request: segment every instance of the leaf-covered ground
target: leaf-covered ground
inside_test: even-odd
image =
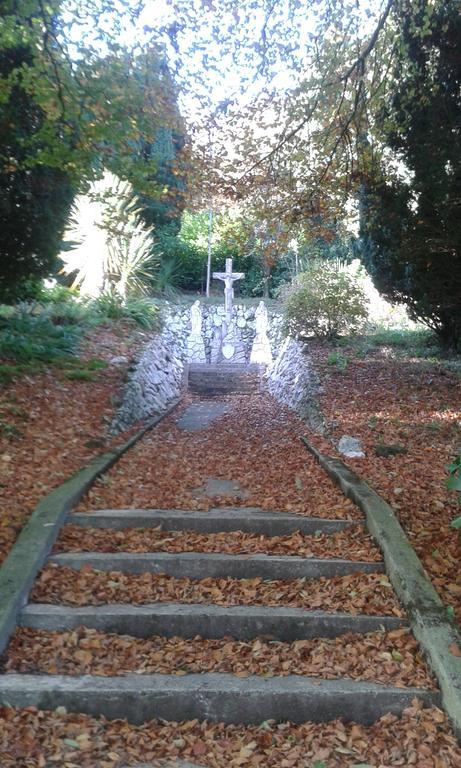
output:
[[[365,534],[362,526],[354,527],[348,530],[327,534],[319,532],[313,535],[303,535],[299,532],[287,535],[269,537],[237,531],[206,534],[193,531],[162,531],[158,528],[150,529],[127,529],[119,531],[104,529],[94,529],[68,525],[63,530],[55,547],[55,552],[147,552],[215,552],[235,554],[247,554],[292,555],[311,557],[344,558],[365,561],[380,561],[382,557],[371,537]]]
[[[173,414],[152,431],[95,484],[78,509],[125,508],[203,509],[227,504],[295,512],[310,516],[356,519],[362,517],[356,508],[341,492],[308,454],[300,441],[300,436],[308,429],[296,416],[279,405],[271,396],[231,396],[226,398],[231,410],[204,430],[193,432],[182,430],[175,423],[178,414]],[[238,481],[245,495],[239,498],[232,496],[205,496],[201,490],[207,478]]]
[[[441,363],[432,363],[380,348],[371,349],[365,354],[353,349],[342,348],[342,353],[349,362],[341,369],[328,363],[329,349],[317,344],[310,344],[309,349],[322,382],[323,391],[319,399],[333,436],[338,440],[344,433],[361,439],[366,455],[364,459],[349,459],[348,463],[363,478],[370,481],[374,487],[392,506],[444,602],[455,609],[457,617],[461,622],[461,536],[450,527],[450,521],[460,513],[456,495],[445,488],[446,472],[444,468],[458,452],[461,446],[461,380],[458,374]],[[377,445],[399,445],[408,452],[386,458],[376,455]],[[331,444],[313,437],[317,445],[332,454]]]
[[[267,768],[310,768],[325,765],[329,768],[350,768],[361,764],[374,768],[459,768],[461,764],[461,750],[450,730],[444,713],[435,708],[422,709],[416,701],[400,718],[390,714],[383,717],[370,727],[347,723],[337,720],[322,724],[307,723],[300,725],[267,721],[258,726],[237,726],[194,721],[176,722],[152,721],[139,726],[131,726],[122,720],[108,721],[83,715],[66,714],[63,710],[39,712],[33,707],[21,710],[7,707],[0,710],[0,756],[2,768],[47,768],[55,765],[61,768],[119,768],[123,765],[150,762],[163,758],[188,760],[208,768],[238,768],[242,766]]]
[[[423,661],[417,644],[408,629],[364,634],[346,634],[336,638],[321,638],[284,642],[255,637],[247,642],[230,639],[213,639],[152,636],[148,639],[105,633],[82,627],[74,631],[54,632],[22,628],[17,630],[9,646],[3,668],[8,672],[81,675],[85,674],[108,675],[121,675],[134,672],[149,674],[158,673],[182,675],[189,673],[214,672],[231,673],[241,677],[260,675],[267,677],[290,675],[313,675],[327,680],[342,677],[390,684],[400,687],[412,686],[432,688],[436,686]]]
[[[351,575],[328,578],[283,580],[237,579],[231,577],[194,579],[188,578],[177,578],[163,574],[136,574],[94,571],[84,565],[78,572],[68,567],[51,564],[45,567],[37,579],[31,594],[31,602],[56,603],[70,605],[100,605],[106,603],[128,603],[141,604],[159,602],[201,603],[223,605],[256,605],[298,607],[308,610],[317,609],[374,615],[392,615],[400,617],[404,615],[386,575],[356,573]]]
[[[66,376],[65,371],[55,366],[38,373],[25,375],[0,389],[0,563],[4,558],[36,505],[43,496],[106,449],[106,432],[114,412],[114,404],[120,395],[128,364],[108,365],[103,369],[92,371],[90,381],[69,380]],[[116,327],[99,327],[90,333],[83,346],[81,360],[95,359],[108,362],[115,356],[126,356],[128,361],[141,338],[141,334],[122,324]]]
[[[227,726],[223,724],[151,722],[139,727],[56,711],[40,713],[33,708],[3,710],[0,719],[0,765],[46,768],[54,764],[71,768],[118,768],[126,763],[178,757],[207,767],[264,766],[279,768],[332,768],[410,766],[421,768],[461,768],[461,754],[444,715],[437,709],[422,710],[416,703],[399,718],[387,715],[370,728],[338,721],[320,725],[263,723],[258,727]],[[361,515],[315,463],[298,439],[307,427],[269,397],[228,397],[229,412],[204,430],[190,433],[176,427],[176,413],[150,433],[92,488],[80,508],[159,508],[202,509],[222,505],[256,506],[318,517],[360,519]],[[257,637],[251,642],[153,637],[146,640],[82,629],[60,633],[18,629],[12,641],[5,662],[11,672],[20,671],[110,674],[115,673],[224,671],[239,675],[311,674],[324,677],[345,676],[404,685],[433,685],[413,638],[406,630],[284,644]],[[329,420],[340,434],[353,434],[363,438],[368,457],[356,463],[357,469],[396,505],[409,534],[425,554],[443,543],[450,519],[442,505],[449,497],[443,486],[443,468],[456,441],[450,414],[451,443],[443,446],[439,428],[428,431],[436,436],[434,455],[428,450],[418,427],[416,438],[408,427],[408,452],[386,460],[370,455],[370,444],[379,423],[376,442],[402,443],[404,430],[394,424],[395,419],[426,413],[426,391],[418,378],[425,406],[406,407],[397,387],[406,381],[408,402],[415,403],[411,367],[398,374],[393,368],[381,370],[362,358],[365,368],[346,386],[352,365],[332,373],[321,350],[315,349],[317,367],[327,375],[324,398],[329,398],[331,411],[322,403]],[[217,578],[179,579],[162,574],[128,574],[46,565],[36,581],[31,597],[32,601],[76,605],[167,602],[288,606],[374,615],[404,615],[386,576],[379,573],[317,579],[277,580]],[[184,532],[178,534],[155,530],[111,532],[66,527],[57,548],[146,551],[153,549],[301,554],[376,557],[376,550],[361,528],[328,536],[280,536],[271,540],[239,532],[222,536]],[[240,495],[212,495],[206,489],[209,478],[239,482]],[[442,525],[425,527],[424,505],[440,510]],[[448,572],[451,585],[457,586],[458,573],[443,571],[444,589]],[[444,381],[431,407],[438,404],[448,383]],[[416,513],[401,502],[416,499]],[[332,450],[325,440],[314,438],[323,449]],[[397,362],[383,358],[390,367]]]

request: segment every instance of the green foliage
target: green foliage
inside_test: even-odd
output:
[[[334,365],[341,371],[345,371],[347,367],[348,363],[347,357],[338,352],[333,352],[328,355],[327,362],[328,365]]]
[[[458,492],[460,501],[461,501],[461,456],[458,456],[453,462],[446,466],[447,471],[449,472],[449,476],[446,481],[446,485],[449,490],[453,490]]]
[[[73,196],[73,190],[68,176],[59,169],[50,167],[44,162],[39,161],[40,147],[27,148],[41,131],[45,120],[44,113],[34,94],[24,87],[21,78],[15,78],[14,73],[28,68],[33,58],[31,49],[23,44],[6,48],[0,47],[0,88],[2,92],[0,126],[0,300],[6,301],[33,296],[34,283],[30,278],[39,278],[48,274],[52,269]],[[11,81],[11,85],[6,88],[6,83]]]
[[[128,319],[133,321],[140,326],[147,329],[158,329],[161,323],[160,319],[159,308],[152,299],[145,297],[129,297],[125,300],[119,295],[115,293],[105,293],[93,301],[92,306],[102,319],[117,320]]]
[[[23,434],[21,430],[14,425],[4,420],[0,419],[0,434],[5,437],[9,439],[21,438]]]
[[[209,211],[194,213],[184,210],[179,234],[173,226],[164,227],[159,231],[154,231],[160,257],[160,264],[156,277],[160,290],[165,286],[191,291],[204,291],[206,286],[206,272],[208,253],[209,223]],[[266,276],[260,259],[252,244],[248,242],[243,220],[222,214],[213,214],[211,266],[213,272],[223,270],[226,258],[233,258],[233,269],[245,273],[245,278],[237,283],[235,287],[238,296],[262,295],[266,281]],[[285,261],[281,260],[274,265],[270,277],[270,288],[271,296],[275,294],[281,283],[287,282],[289,278],[289,270]]]
[[[3,3],[0,32],[0,226],[2,233],[0,252],[0,301],[37,298],[31,290],[30,278],[46,276],[54,271],[61,238],[76,189],[99,176],[105,166],[136,183],[136,188],[168,208],[169,219],[173,217],[172,206],[180,213],[184,184],[184,171],[179,160],[184,142],[184,131],[176,102],[176,92],[160,49],[144,46],[141,54],[120,45],[120,30],[132,20],[132,11],[111,0],[102,4],[62,5],[60,0],[36,4],[23,0],[14,3],[8,0]],[[161,132],[174,137],[176,152],[173,162],[160,159]],[[135,261],[124,241],[111,256],[117,264]],[[132,238],[131,249],[137,253],[145,246]]]
[[[362,188],[362,258],[380,291],[390,300],[405,303],[414,319],[419,319],[436,332],[442,344],[456,348],[461,345],[461,227],[460,204],[461,174],[461,97],[461,60],[457,53],[461,45],[461,18],[456,0],[431,4],[424,0],[398,5],[395,17],[402,32],[396,60],[394,93],[390,106],[382,112],[378,122],[386,152],[379,166],[375,163]],[[389,166],[389,150],[395,163]]]
[[[449,476],[446,481],[446,485],[449,490],[455,490],[458,494],[458,500],[461,504],[461,455],[458,455],[453,461],[453,462],[446,466]],[[461,533],[461,515],[452,520],[451,527]]]
[[[413,330],[393,328],[377,328],[367,335],[367,339],[374,345],[381,346],[400,347],[406,349],[413,349],[433,343],[435,337],[429,330]]]
[[[179,231],[181,214],[185,205],[185,175],[184,170],[178,169],[184,144],[184,139],[183,135],[166,126],[158,129],[153,143],[144,145],[142,154],[155,162],[156,169],[151,178],[160,189],[156,196],[140,193],[139,196],[142,216],[147,226],[152,227],[159,233],[164,227],[176,233]],[[173,104],[178,115],[177,106]]]
[[[286,332],[296,336],[306,337],[312,335],[324,339],[334,339],[341,334],[358,332],[363,326],[367,316],[367,304],[365,295],[357,279],[342,269],[335,262],[313,261],[308,270],[301,274],[287,291],[284,303],[285,326]]]
[[[51,315],[41,311],[39,307],[23,305],[18,308],[14,315],[8,318],[0,317],[0,357],[9,360],[27,364],[38,362],[47,363],[73,354],[81,335],[81,328],[74,325],[63,325],[55,324]],[[8,376],[10,372],[3,370],[4,375]]]
[[[117,293],[124,299],[130,294],[146,293],[153,283],[156,264],[152,228],[147,228],[141,218],[138,198],[134,196],[131,184],[118,178],[110,172],[106,172],[101,180],[93,183],[86,194],[78,195],[74,203],[70,224],[66,232],[65,250],[59,255],[64,263],[63,273],[73,276],[73,286],[79,286],[83,295],[96,296],[106,293]]]

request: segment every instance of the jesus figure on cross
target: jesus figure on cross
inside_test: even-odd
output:
[[[234,281],[241,279],[245,277],[245,273],[232,273],[232,258],[226,258],[226,272],[213,272],[213,278],[214,278],[224,281],[225,308],[226,322],[227,327],[230,326],[232,319],[232,300],[234,295],[233,284]]]

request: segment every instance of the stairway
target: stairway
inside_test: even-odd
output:
[[[217,397],[230,394],[253,394],[259,392],[262,386],[262,376],[265,366],[253,365],[229,364],[224,363],[215,365],[203,364],[190,364],[188,370],[188,390],[194,394],[204,397]]]
[[[398,714],[416,698],[428,706],[438,702],[438,694],[429,690],[348,679],[326,679],[298,674],[237,676],[226,671],[179,674],[126,674],[122,676],[39,674],[20,673],[0,675],[0,699],[16,707],[36,706],[47,709],[59,708],[110,718],[126,718],[134,724],[154,718],[178,721],[197,719],[218,722],[251,724],[269,720],[325,722],[340,717],[368,725],[387,712]],[[265,638],[287,642],[385,630],[390,631],[407,626],[404,619],[391,615],[361,615],[341,611],[309,610],[281,605],[214,604],[211,597],[202,602],[163,600],[139,604],[123,603],[71,606],[57,602],[30,603],[21,611],[21,627],[62,633],[82,626],[103,632],[140,638],[158,636],[218,639],[223,638],[250,641]],[[119,578],[113,572],[142,575],[164,573],[176,578],[211,579],[221,578],[252,579],[258,584],[281,579],[289,586],[297,579],[331,578],[357,573],[384,573],[383,563],[354,561],[340,558],[321,558],[264,554],[244,555],[196,552],[57,552],[51,554],[47,565],[52,568],[68,567],[81,572],[110,572],[110,579]],[[68,524],[80,527],[82,540],[91,529],[104,529],[108,535],[136,527],[144,530],[218,532],[242,531],[272,537],[299,531],[303,535],[338,532],[356,526],[358,522],[305,517],[287,513],[248,508],[217,508],[206,511],[158,510],[107,510],[69,515]]]

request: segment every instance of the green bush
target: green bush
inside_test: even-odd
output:
[[[367,298],[358,280],[335,262],[320,260],[312,263],[309,269],[299,275],[297,279],[285,292],[284,304],[285,330],[291,335],[303,337],[312,336],[331,340],[345,333],[357,333],[363,326],[367,318]]]
[[[0,357],[5,359],[29,364],[35,361],[45,363],[74,354],[77,345],[81,334],[80,327],[73,325],[59,325],[39,306],[22,305],[9,317],[0,316]]]
[[[347,357],[343,355],[338,352],[333,352],[328,355],[327,364],[330,365],[334,365],[339,369],[337,370],[345,371],[348,365],[348,361]]]
[[[148,329],[160,328],[159,307],[150,299],[146,297],[135,297],[124,299],[118,294],[109,292],[103,294],[92,302],[92,306],[102,319],[116,320],[125,319],[129,319],[135,322],[142,327]]]

